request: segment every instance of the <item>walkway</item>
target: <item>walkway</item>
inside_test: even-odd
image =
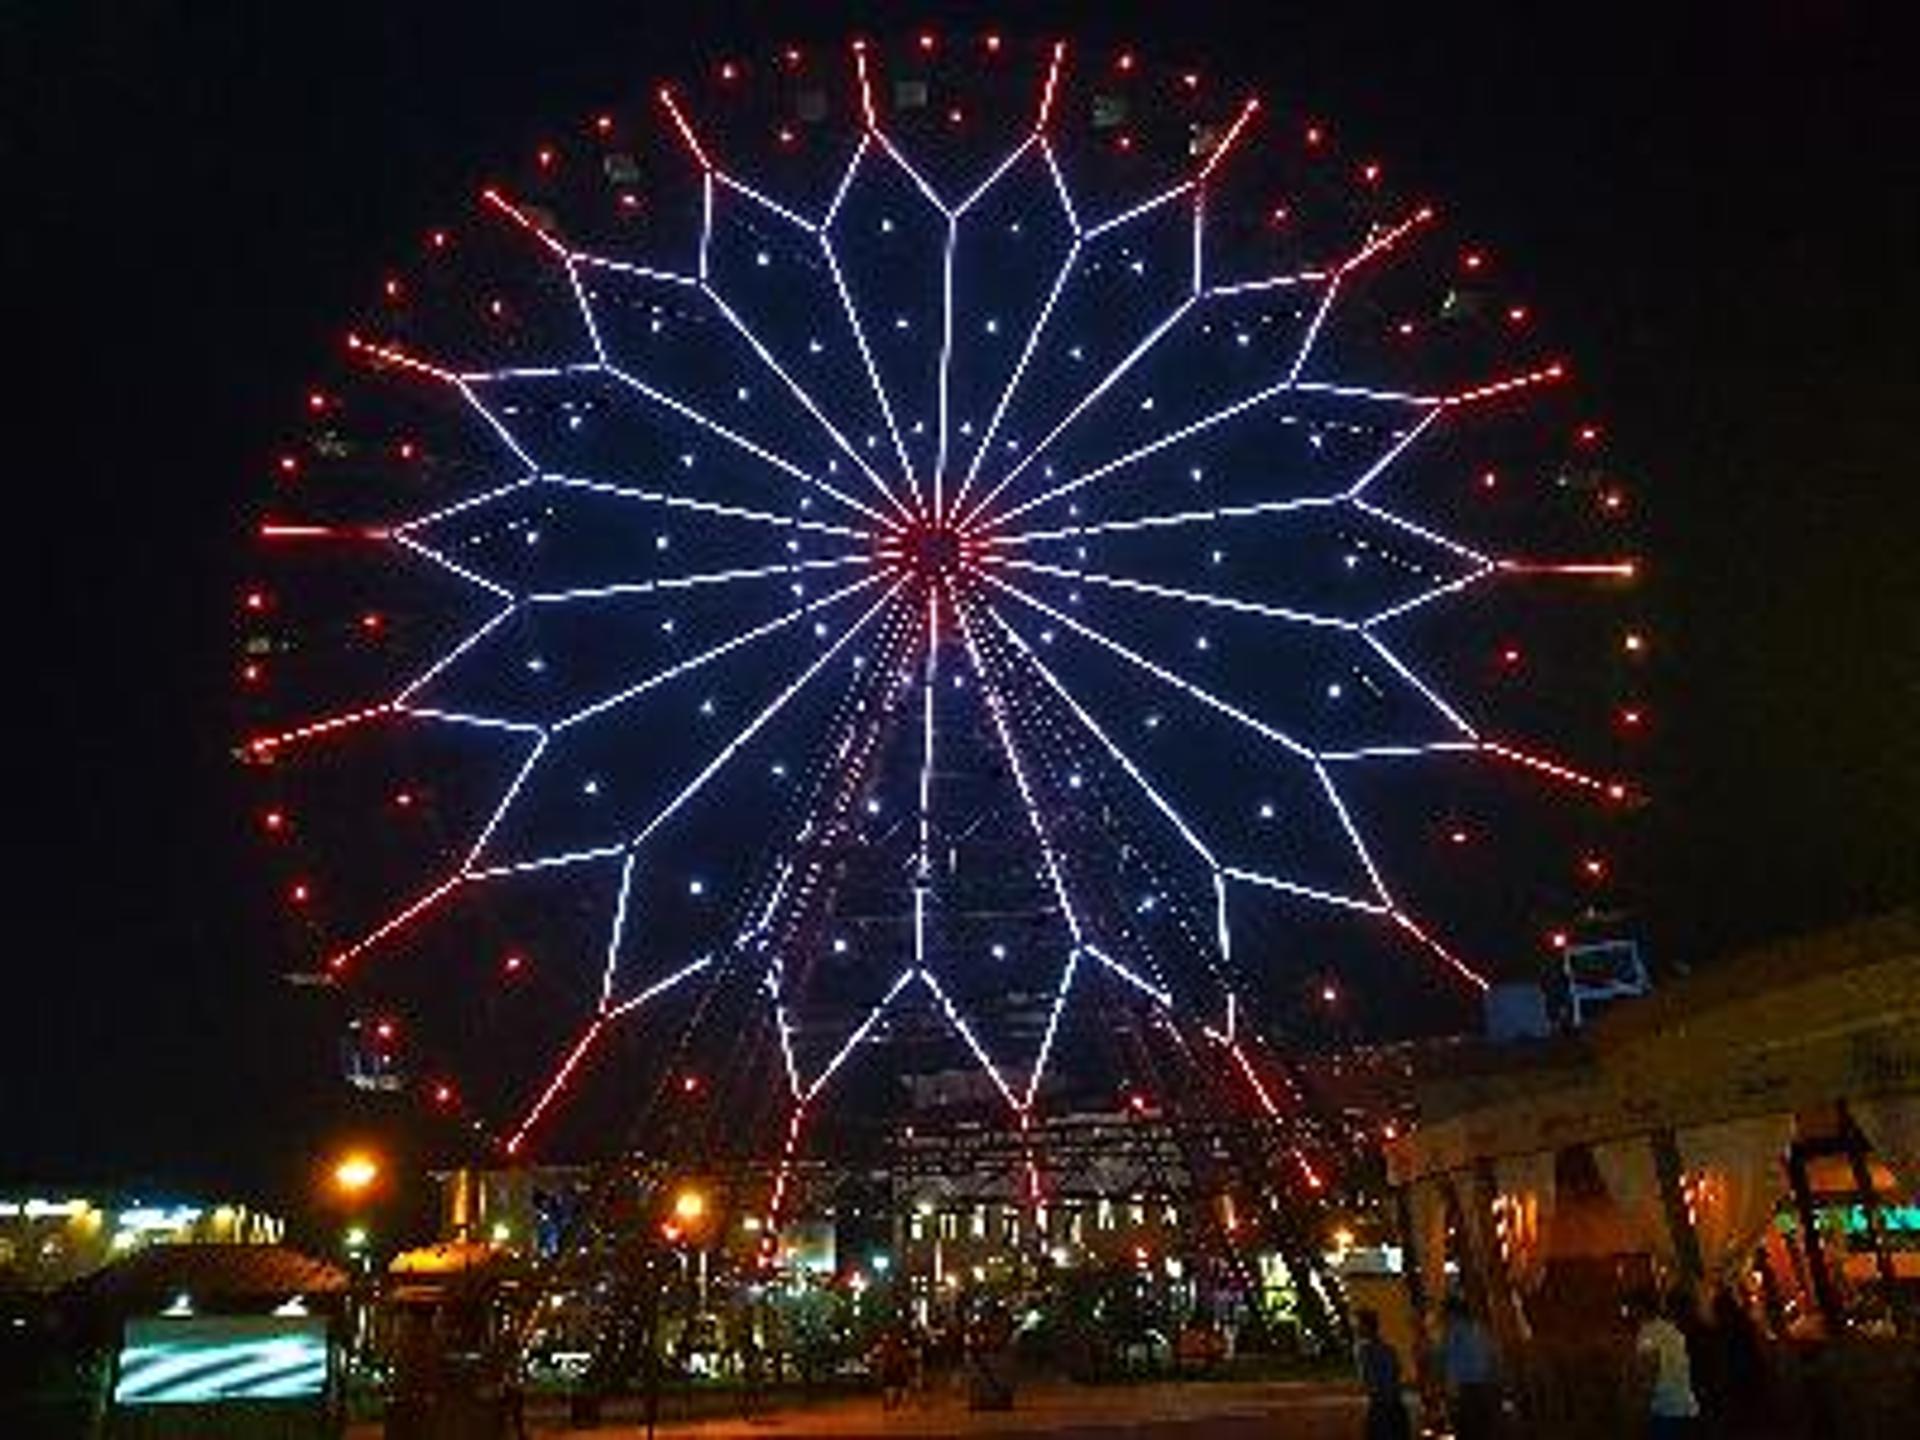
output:
[[[885,1413],[877,1396],[866,1396],[752,1420],[665,1421],[656,1433],[674,1440],[827,1440],[831,1437],[899,1436],[920,1440],[956,1440],[960,1437],[1048,1435],[1076,1440],[1282,1440],[1346,1440],[1359,1435],[1363,1404],[1351,1387],[1315,1382],[1216,1382],[1089,1387],[1052,1384],[1023,1389],[1012,1412],[969,1412],[958,1396],[945,1395]],[[531,1432],[542,1439],[584,1433],[620,1440],[643,1434],[625,1405],[608,1416],[609,1423],[594,1433],[546,1427],[537,1416]]]

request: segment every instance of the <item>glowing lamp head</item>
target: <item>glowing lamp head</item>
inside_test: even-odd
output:
[[[676,1222],[683,1227],[693,1226],[703,1219],[707,1212],[707,1201],[703,1193],[696,1189],[682,1189],[676,1196],[673,1205],[673,1214]]]
[[[335,1166],[332,1172],[333,1181],[342,1192],[352,1195],[362,1194],[371,1187],[380,1176],[380,1167],[373,1158],[363,1153],[355,1153],[343,1157]]]

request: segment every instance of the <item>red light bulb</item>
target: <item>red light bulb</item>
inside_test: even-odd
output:
[[[262,827],[269,832],[276,833],[282,832],[286,826],[286,817],[283,811],[275,809],[264,812],[261,818]]]

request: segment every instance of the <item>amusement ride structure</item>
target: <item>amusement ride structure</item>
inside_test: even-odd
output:
[[[1311,1270],[1311,1212],[1380,1137],[1301,1078],[1303,1051],[1470,1026],[1489,987],[1536,972],[1621,899],[1613,825],[1634,808],[1633,749],[1644,727],[1628,489],[1507,264],[1315,119],[1144,57],[986,35],[926,34],[730,59],[544,142],[386,278],[275,464],[241,659],[260,824],[309,974],[346,1001],[352,1077],[414,1094],[510,1161],[541,1154],[726,1173],[773,1238],[836,1167],[995,1175],[1009,1203],[1043,1208],[1135,1138],[1192,1195],[1241,1195],[1216,1238],[1254,1227]]]

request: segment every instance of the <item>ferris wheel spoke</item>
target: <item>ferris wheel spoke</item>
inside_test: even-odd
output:
[[[846,647],[896,596],[899,586],[898,582],[847,627],[845,631],[727,742],[683,789],[626,843],[636,850],[703,789],[747,743],[762,729]],[[874,582],[870,578],[849,589],[862,588]]]
[[[455,562],[441,551],[418,540],[407,534],[396,534],[392,536],[394,543],[498,598],[511,600],[512,589]]]
[[[1155,679],[1283,748],[1298,758],[1312,760],[1314,751],[1293,737],[1098,630],[994,574],[986,573],[983,578],[1000,590],[1129,663]]]
[[[748,343],[752,350],[819,424],[833,442],[871,483],[884,501],[903,519],[911,521],[912,511],[893,491],[850,441],[826,415],[812,395],[787,371],[719,293],[709,285],[707,289],[708,296],[721,315]]]
[[[1124,576],[1009,557],[998,559],[995,563],[1006,568],[1169,600],[1203,609],[1216,609],[1294,624],[1359,633],[1362,627],[1358,622],[1335,616],[1246,600],[1229,596],[1136,580]]]
[[[1087,710],[1020,632],[1006,620],[990,602],[982,602],[985,610],[1004,636],[1087,731],[1134,783],[1149,802],[1212,871],[1218,872],[1218,862],[1206,844],[1138,765]]]
[[[1213,525],[1222,520],[1287,514],[1294,512],[1335,507],[1341,503],[1340,497],[1329,495],[1214,507],[1128,517],[1122,519],[1074,523],[1049,529],[989,534],[985,543],[992,549],[1011,549],[1033,544],[1094,536],[1199,525]]]
[[[325,962],[326,971],[336,975],[345,970],[351,963],[418,920],[465,883],[467,878],[457,872],[447,876],[354,942],[332,953]]]
[[[888,272],[910,264],[924,272],[911,276],[911,290],[930,289],[941,335],[946,338],[951,306],[951,253],[954,229],[953,215],[880,131],[869,129],[851,157],[843,186],[818,237],[838,299],[889,432],[914,508],[928,507],[930,491],[942,483],[936,471],[939,437],[939,408],[950,338],[929,347],[916,340],[912,319],[903,309],[894,315],[890,329],[874,314],[891,279],[897,292],[903,277]],[[842,251],[877,206],[880,212],[876,233],[889,243],[884,251],[869,237],[863,246]],[[912,439],[931,423],[935,432],[931,445],[916,445]],[[906,194],[899,193],[897,177],[905,176]],[[877,349],[885,335],[886,352]]]
[[[735,651],[795,624],[810,614],[837,603],[880,582],[880,576],[869,575],[853,583],[787,611],[650,676],[570,712],[555,722],[551,728],[557,733],[569,729]]]
[[[1392,922],[1474,988],[1484,993],[1491,989],[1491,984],[1485,975],[1462,959],[1404,910],[1395,909],[1390,916]]]
[[[876,364],[868,337],[831,240],[823,227],[820,240],[835,290],[895,451],[901,474],[916,507],[923,503],[920,488],[888,390]],[[862,150],[856,150],[854,164],[858,163]],[[850,181],[854,168],[850,164],[847,176]]]
[[[681,494],[574,475],[548,472],[536,477],[539,483],[563,489],[587,491],[732,520],[742,520],[783,530],[828,535],[871,543],[877,536],[873,530],[789,516],[782,513],[723,503]]]
[[[703,227],[700,288],[719,313],[745,341],[767,371],[775,376],[819,425],[839,451],[870,481],[887,505],[908,520],[912,512],[829,415],[810,389],[784,364],[723,293],[708,258],[711,247],[712,226],[710,218]],[[709,196],[716,182],[752,201],[822,246],[831,246],[825,230],[722,172],[714,172],[704,179]]]
[[[603,371],[611,378],[661,407],[737,447],[788,478],[828,496],[885,528],[894,528],[889,517],[728,426],[705,415],[693,407],[614,365],[607,365]]]
[[[1323,904],[1371,914],[1386,914],[1387,906],[1382,898],[1357,896],[1222,861],[1189,820],[1177,811],[1165,792],[1094,717],[1021,632],[988,603],[987,611],[1005,636],[1060,701],[1209,870],[1216,886],[1217,948],[1223,961],[1231,957],[1231,933],[1225,919],[1223,882],[1228,879],[1243,880]],[[1364,846],[1358,844],[1335,794],[1323,777],[1315,781],[1327,795],[1364,868],[1370,869]]]
[[[1362,637],[1375,654],[1404,681],[1420,694],[1462,736],[1469,739],[1477,738],[1477,731],[1462,715],[1457,708],[1430,686],[1402,659],[1375,634],[1370,630],[1362,630]]]
[[[548,1080],[531,1107],[520,1120],[503,1147],[509,1156],[517,1154],[528,1136],[569,1084],[576,1070],[603,1033],[607,1023],[604,1014],[596,1014],[570,1049],[559,1067]]]
[[[871,1034],[898,995],[923,972],[911,967],[900,971],[884,994],[871,1008],[861,1022],[834,1053],[819,1073],[808,1083],[799,1098],[802,1107],[812,1102],[858,1048]]]
[[[1089,391],[1081,397],[1039,442],[976,502],[963,522],[972,525],[991,512],[991,507],[1022,473],[1091,406],[1138,365],[1193,307],[1195,298],[1190,292],[1134,346],[1132,350]]]
[[[529,605],[553,606],[617,597],[675,592],[820,571],[843,570],[851,566],[871,568],[872,559],[864,554],[827,559],[782,561],[767,565],[666,577],[640,581],[620,582],[555,591],[536,591],[524,596]]]
[[[1378,899],[1345,894],[1305,884],[1266,872],[1240,866],[1226,866],[1219,873],[1222,880],[1249,884],[1323,905],[1370,915],[1383,916],[1389,914],[1389,907]]]
[[[1417,410],[1418,418],[1383,453],[1373,459],[1348,489],[1316,497],[1291,498],[1272,503],[1283,506],[1327,502],[1343,496],[1356,499],[1419,438],[1441,412],[1443,402],[1432,397],[1362,390],[1302,382],[1290,375],[1133,447],[987,518],[998,543],[1009,543],[1001,529],[1020,516],[1131,470],[1144,460],[1258,411],[1287,396],[1310,400],[1349,399]],[[1303,422],[1309,417],[1304,409],[1277,409],[1266,413],[1286,423]],[[1179,512],[1184,516],[1240,513],[1230,508],[1205,512]]]
[[[1040,311],[1027,333],[1017,360],[997,401],[963,477],[953,503],[955,514],[966,514],[965,500],[989,453],[1002,421],[1040,342],[1059,299],[1073,273],[1083,243],[1076,226],[1075,233],[1056,272]]]
[[[1057,903],[1068,924],[1074,946],[1078,948],[1086,943],[1081,917],[1069,896],[1057,855],[1035,802],[1032,789],[1009,725],[1006,705],[981,653],[971,623],[962,610],[958,617],[966,650],[974,673],[984,692],[993,731],[1017,788],[1025,818],[1039,851]]]
[[[1435,213],[1432,207],[1423,205],[1403,220],[1375,230],[1362,244],[1360,248],[1338,265],[1336,273],[1344,277],[1378,258],[1396,250],[1410,237],[1434,220]]]
[[[987,1050],[931,970],[920,968],[913,972],[935,999],[948,1023],[962,1040],[1012,1111],[1017,1115],[1024,1113],[1023,1107]]]

